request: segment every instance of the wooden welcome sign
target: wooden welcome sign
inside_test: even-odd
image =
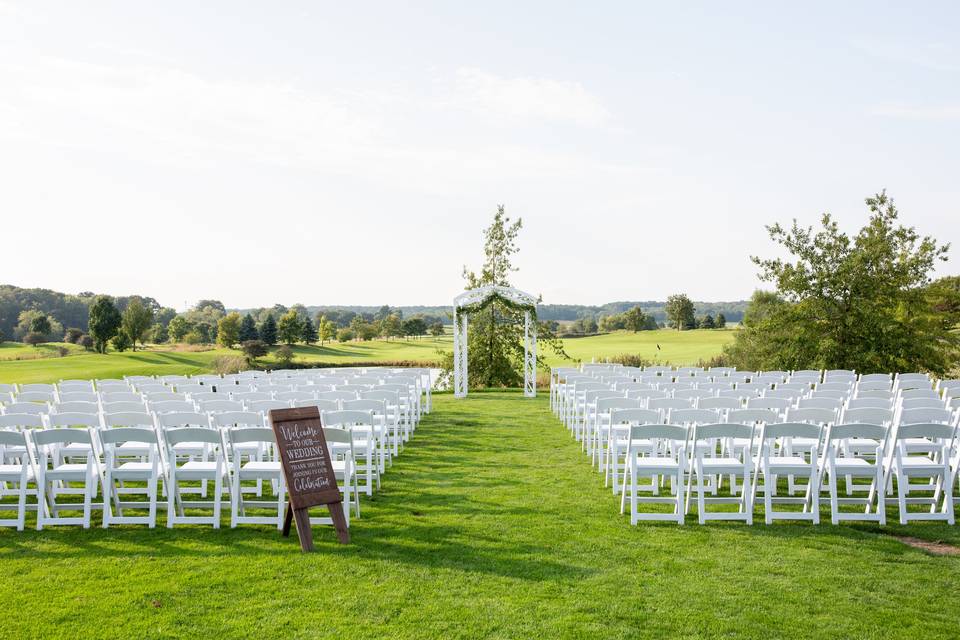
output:
[[[342,498],[336,479],[323,431],[319,408],[309,407],[273,410],[269,411],[269,419],[275,435],[279,455],[287,487],[288,499],[283,530],[284,537],[290,535],[291,519],[295,519],[302,550],[313,551],[312,533],[308,508],[327,504],[341,544],[349,543],[349,533],[342,507]]]

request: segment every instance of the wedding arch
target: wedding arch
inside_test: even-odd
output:
[[[524,312],[524,397],[536,397],[537,331],[535,316],[537,300],[534,296],[511,287],[492,285],[467,290],[454,298],[454,395],[459,398],[466,397],[468,392],[468,350],[467,329],[469,316],[482,310],[495,301],[499,301],[509,307]]]

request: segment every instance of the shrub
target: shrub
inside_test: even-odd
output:
[[[652,366],[656,363],[639,355],[626,353],[624,354],[619,354],[605,359],[606,362],[615,363],[630,367],[641,367]]]
[[[82,334],[78,340],[77,343],[85,349],[90,350],[94,347],[94,340],[91,336],[87,334]]]
[[[56,349],[57,353],[59,357],[64,357],[68,355],[69,355],[70,351],[68,348],[61,345],[58,345]]]
[[[212,369],[215,373],[222,374],[234,374],[247,369],[247,360],[245,357],[233,355],[216,356],[211,362]]]
[[[122,329],[112,338],[111,342],[115,350],[122,353],[124,351],[132,346],[132,340],[125,330]]]
[[[262,340],[249,340],[242,342],[241,347],[247,361],[251,363],[257,359],[264,356],[268,353],[268,346]]]
[[[337,331],[337,335],[336,336],[338,341],[343,343],[348,342],[354,339],[354,332],[350,329],[344,328]]]
[[[83,331],[77,328],[68,328],[65,333],[63,340],[64,342],[74,344],[78,344],[79,339],[84,335]]]
[[[713,367],[726,367],[733,366],[730,361],[730,358],[725,354],[719,354],[707,359],[701,359],[697,362],[696,366],[706,369]]]
[[[295,355],[292,348],[288,345],[284,345],[275,350],[274,356],[278,363],[284,367],[288,366],[293,362]]]
[[[24,335],[23,342],[30,345],[35,346],[47,342],[46,337],[43,333],[32,331]]]
[[[199,331],[195,330],[190,330],[183,338],[184,342],[189,345],[196,345],[205,343],[206,341]]]

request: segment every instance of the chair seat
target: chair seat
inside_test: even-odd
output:
[[[679,463],[676,459],[669,457],[638,457],[633,465],[639,470],[644,470],[648,469],[652,470],[661,469],[676,469],[679,467]]]
[[[737,458],[731,457],[717,457],[715,458],[703,458],[701,464],[704,470],[731,469],[729,468],[742,469],[744,466],[743,462]]]
[[[11,481],[19,481],[22,473],[22,465],[14,465],[0,464],[0,480],[8,482]],[[28,466],[27,469],[27,476],[31,481],[34,477],[33,470]]]
[[[275,472],[278,473],[281,471],[281,466],[279,462],[267,461],[251,461],[244,463],[241,467],[241,471]]]

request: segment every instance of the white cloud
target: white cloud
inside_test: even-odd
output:
[[[463,106],[481,114],[489,116],[522,119],[540,119],[556,122],[563,122],[592,127],[604,125],[610,120],[610,114],[599,98],[590,93],[578,82],[562,81],[545,78],[528,77],[506,78],[473,68],[461,68],[456,73],[454,99]]]

